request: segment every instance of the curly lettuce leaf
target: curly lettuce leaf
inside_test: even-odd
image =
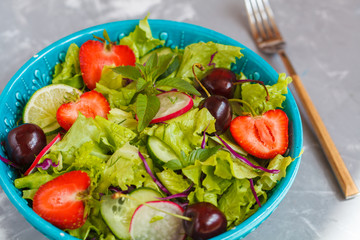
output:
[[[252,193],[248,179],[235,179],[232,184],[227,190],[221,197],[218,202],[218,206],[220,210],[224,213],[227,219],[228,223],[228,229],[240,223],[253,214],[258,208],[255,198]],[[257,188],[254,188],[259,198],[261,203],[263,203],[266,201],[267,197],[266,193]]]
[[[114,71],[113,70],[113,66],[104,66],[101,75],[101,77],[98,83],[110,89],[118,90],[124,87],[125,83],[124,85],[123,77],[122,75],[117,73]]]
[[[205,161],[197,161],[192,165],[181,170],[183,174],[194,183],[195,190],[189,194],[188,199],[190,203],[201,201],[206,201],[212,203],[220,208],[224,213],[228,221],[228,227],[230,228],[240,223],[253,214],[259,208],[250,187],[249,179],[253,179],[255,183],[254,187],[261,203],[265,203],[267,198],[266,191],[270,190],[285,176],[287,167],[292,161],[291,157],[283,157],[280,155],[269,161],[268,169],[278,169],[281,171],[277,174],[271,174],[251,168],[238,160],[232,157],[230,153],[224,150],[220,150]]]
[[[197,203],[198,202],[207,202],[211,203],[216,206],[218,206],[217,196],[216,194],[211,192],[212,191],[207,191],[207,190],[199,186],[197,186],[194,191],[191,192],[188,196],[189,204]]]
[[[281,155],[277,155],[276,157],[269,161],[268,169],[277,169],[281,171],[278,174],[264,173],[256,183],[256,185],[260,186],[265,190],[270,190],[275,187],[278,182],[284,177],[286,176],[286,169],[290,164],[293,160],[291,157],[284,157]]]
[[[98,116],[95,117],[95,119],[87,118],[80,113],[77,119],[61,141],[55,144],[52,148],[50,153],[60,152],[63,160],[63,164],[65,167],[71,165],[74,160],[76,151],[85,143],[90,142],[94,143],[91,154],[106,160],[109,154],[122,146],[127,142],[133,139],[137,135],[131,130]],[[54,159],[52,160],[56,161],[58,160]]]
[[[182,151],[187,155],[193,150],[200,147],[203,139],[202,133],[207,127],[207,133],[215,133],[215,119],[206,108],[200,109],[193,109],[182,115],[166,122],[168,124],[156,125],[150,128],[145,129],[146,134],[155,136],[167,143],[175,152],[179,157]]]
[[[244,55],[240,52],[242,48],[238,47],[211,42],[203,43],[205,42],[200,42],[189,45],[185,47],[184,52],[180,66],[178,71],[175,77],[180,77],[185,79],[193,77],[192,66],[196,63],[201,63],[205,67],[205,71],[195,71],[200,80],[208,69],[212,68],[212,66],[208,66],[213,55],[212,63],[217,67],[230,69],[232,63],[236,63],[236,58],[240,58]]]
[[[37,189],[42,185],[51,180],[55,178],[57,176],[44,173],[39,172],[35,172],[31,174],[30,175],[15,179],[14,182],[15,187],[19,189],[25,189],[23,188],[33,189]]]
[[[67,51],[65,59],[63,63],[59,63],[55,66],[54,71],[52,83],[55,84],[59,84],[59,83],[68,85],[79,89],[83,88],[84,84],[80,68],[79,57],[79,47],[74,43],[72,43],[69,47]]]
[[[109,115],[108,113],[108,120],[112,122],[127,128],[133,131],[135,131],[137,127],[138,123],[131,112],[127,112],[123,110],[117,108],[112,108],[110,111]]]
[[[95,90],[103,94],[106,99],[107,99],[109,103],[111,108],[120,108],[124,106],[128,106],[131,102],[136,93],[136,88],[135,84],[130,84],[125,87],[120,88],[116,89],[118,90],[112,89],[102,84],[97,82]]]
[[[185,180],[184,180],[183,176],[174,172],[173,170],[169,169],[164,169],[166,170],[156,173],[156,174],[161,183],[168,189],[171,194],[175,194],[180,193],[186,190],[190,185],[189,181]]]
[[[143,56],[150,51],[156,47],[160,45],[163,45],[165,41],[163,40],[157,39],[152,36],[152,34],[150,26],[147,20],[149,16],[147,16],[142,20],[140,20],[138,25],[136,26],[134,31],[132,32],[127,36],[121,39],[120,42],[121,45],[128,45],[134,52],[137,59],[141,58]]]
[[[291,77],[286,77],[286,73],[280,73],[277,83],[271,86],[267,85],[266,86],[268,90],[270,97],[269,102],[265,99],[267,95],[265,90],[263,86],[259,84],[244,83],[242,86],[241,95],[243,100],[250,104],[253,109],[257,115],[261,115],[267,111],[278,108],[282,108],[282,104],[286,98],[285,94],[287,94],[288,90],[287,88],[288,84],[292,81]]]
[[[137,147],[133,146],[127,143],[120,148],[111,156],[107,162],[107,166],[104,173],[100,188],[102,189],[106,189],[110,186],[118,186],[123,190],[127,190],[129,186],[133,185],[137,187],[145,186],[155,188],[153,189],[158,189],[156,185],[148,173],[147,173],[143,163],[138,154],[139,150]],[[151,165],[150,160],[147,158],[147,162]]]

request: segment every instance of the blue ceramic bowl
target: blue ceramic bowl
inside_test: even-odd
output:
[[[114,22],[89,28],[70,35],[52,44],[37,54],[19,69],[6,86],[0,97],[0,138],[3,142],[8,132],[15,127],[17,121],[21,116],[23,108],[30,97],[36,90],[50,84],[53,69],[56,64],[64,60],[65,54],[70,44],[75,43],[80,45],[86,41],[93,38],[93,34],[101,36],[103,29],[107,30],[112,40],[118,40],[132,31],[138,23],[138,20],[127,20],[129,21]],[[242,72],[249,78],[263,81],[267,84],[273,84],[278,80],[278,75],[274,69],[259,56],[238,42],[228,37],[214,31],[190,24],[161,20],[149,20],[153,36],[165,40],[166,46],[183,48],[191,43],[213,41],[219,43],[237,46],[244,48],[242,52],[245,56],[240,59],[234,67],[235,72]],[[298,158],[288,167],[286,177],[281,180],[269,195],[268,201],[252,216],[236,227],[214,238],[215,239],[241,239],[254,230],[275,210],[287,193],[295,178],[300,164],[300,154],[303,138],[301,120],[297,106],[291,93],[288,92],[284,107],[290,122],[290,156]],[[42,219],[31,209],[22,197],[21,191],[15,188],[13,182],[17,176],[8,165],[0,161],[0,182],[3,189],[12,203],[25,218],[30,223],[47,237],[51,239],[76,239]],[[0,155],[5,156],[3,149],[0,149]]]

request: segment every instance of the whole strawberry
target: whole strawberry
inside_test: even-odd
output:
[[[80,67],[82,75],[84,82],[89,89],[92,90],[96,87],[96,83],[100,80],[102,71],[104,66],[115,66],[135,65],[136,59],[134,52],[126,45],[117,45],[111,42],[108,35],[104,29],[104,39],[98,37],[94,37],[101,41],[93,40],[89,40],[84,43],[80,48],[79,55]],[[107,44],[106,39],[108,42]]]
[[[84,211],[85,207],[84,200],[82,200],[82,195],[85,195],[86,191],[89,187],[91,181],[87,173],[79,170],[66,173],[46,183],[39,188],[34,197],[33,202],[33,210],[41,217],[55,226],[61,229],[76,229],[82,226],[85,222],[87,217]]]

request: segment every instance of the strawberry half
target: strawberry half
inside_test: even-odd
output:
[[[66,173],[42,185],[34,195],[33,204],[33,210],[41,217],[55,226],[61,229],[75,229],[81,227],[85,222],[87,217],[84,212],[85,206],[84,202],[79,195],[88,189],[91,181],[87,173],[79,170]]]
[[[72,125],[76,120],[80,111],[85,117],[90,118],[95,118],[96,115],[106,118],[110,110],[110,106],[108,102],[104,96],[100,93],[94,90],[93,91],[86,92],[81,95],[79,100],[63,104],[58,108],[56,116],[58,122],[60,126],[66,130],[69,130]]]
[[[274,110],[269,110],[261,116],[252,117],[250,116],[239,116],[232,120],[230,127],[230,131],[234,139],[245,151],[254,156],[263,159],[269,159],[273,158],[278,154],[284,154],[288,147],[288,118],[285,112],[279,109]]]
[[[87,87],[91,90],[96,87],[96,83],[100,80],[101,76],[102,70],[105,65],[110,66],[119,66],[130,65],[134,66],[136,59],[134,52],[126,45],[120,45],[106,44],[106,43],[94,40],[87,40],[80,48],[79,55],[80,67],[82,74],[83,80]]]

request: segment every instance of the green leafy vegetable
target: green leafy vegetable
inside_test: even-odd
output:
[[[287,94],[287,85],[292,81],[291,77],[286,77],[286,73],[281,73],[283,74],[279,74],[278,82],[271,86],[266,86],[268,90],[270,97],[269,101],[265,100],[266,95],[266,91],[260,84],[256,84],[246,83],[242,84],[242,92],[241,90],[242,99],[251,105],[257,115],[260,115],[266,112],[266,111],[278,108],[282,108],[282,104],[286,98],[285,94]]]
[[[127,36],[121,39],[120,42],[121,45],[128,45],[134,52],[136,57],[138,58],[143,56],[148,52],[158,46],[164,44],[164,40],[160,40],[155,38],[153,38],[151,31],[150,26],[147,20],[148,16],[147,15],[144,19],[139,21],[139,25],[136,26],[134,31],[132,32]]]
[[[108,120],[112,122],[127,128],[133,131],[136,130],[138,124],[136,120],[131,112],[127,112],[117,108],[113,108],[110,111],[109,115],[108,113]]]
[[[141,73],[137,67],[126,65],[128,66],[121,66],[111,69],[115,72],[122,75],[123,77],[128,78],[134,80],[136,80],[143,76],[141,74]]]
[[[102,71],[101,78],[99,82],[96,84],[101,84],[101,85],[106,87],[110,89],[118,90],[124,87],[124,84],[122,75],[117,73],[111,69],[113,69],[113,67],[111,66],[104,66],[103,70]]]
[[[120,148],[111,156],[107,162],[107,167],[104,171],[103,178],[99,187],[99,191],[105,190],[110,186],[119,186],[123,190],[127,190],[128,186],[132,185],[138,187],[144,186],[151,187],[158,190],[157,186],[146,171],[143,163],[138,154],[139,149],[138,148],[127,143],[124,146]],[[147,159],[148,164],[152,166],[151,159]]]
[[[290,164],[293,160],[291,157],[284,157],[280,155],[277,155],[276,157],[269,162],[268,169],[277,169],[281,171],[277,174],[264,173],[261,177],[256,183],[257,185],[262,187],[265,190],[271,190],[277,183],[279,181],[284,177],[286,176],[286,169]]]
[[[210,67],[208,64],[213,54],[217,52],[214,57],[212,62],[217,65],[215,67],[221,67],[225,68],[230,69],[232,63],[235,63],[236,59],[243,56],[241,52],[240,52],[242,48],[238,47],[220,44],[212,42],[199,42],[186,46],[184,51],[183,58],[176,76],[184,79],[193,77],[192,66],[196,63],[200,63],[205,67],[205,71],[198,71],[197,76],[201,79],[203,75]]]
[[[165,86],[178,89],[179,91],[188,92],[188,93],[200,96],[200,94],[193,85],[186,81],[181,79],[182,78],[167,78],[156,82],[156,86],[159,87]]]
[[[51,180],[55,178],[57,176],[47,174],[47,173],[36,172],[32,174],[30,174],[30,175],[15,179],[14,182],[15,187],[19,189],[27,188],[32,189],[37,189],[42,185]]]
[[[136,101],[136,109],[138,120],[138,130],[139,132],[143,130],[151,121],[154,118],[160,107],[160,103],[159,99],[155,96],[148,96],[141,94],[139,94]]]
[[[135,137],[135,133],[128,129],[98,116],[94,119],[85,117],[80,113],[77,119],[61,141],[53,145],[50,153],[51,155],[46,155],[42,158],[48,157],[53,157],[55,152],[60,152],[62,156],[64,166],[67,167],[73,163],[76,152],[84,143],[93,142],[91,154],[92,155],[99,157],[103,159],[108,159],[108,154],[117,149]],[[52,159],[56,162],[58,160]]]
[[[82,79],[79,60],[79,47],[74,43],[72,43],[69,47],[66,54],[65,61],[56,65],[54,71],[52,83],[54,84],[58,84],[59,83],[69,85],[76,88],[80,89],[83,88],[84,84]]]
[[[187,157],[183,151],[181,151],[181,156],[183,156],[179,159],[175,159],[171,160],[164,165],[166,167],[173,170],[179,170],[190,165],[194,164],[196,160],[203,161],[204,161],[217,152],[221,147],[222,146],[215,146],[215,147],[203,149],[196,149],[190,152],[190,153]]]
[[[136,84],[130,84],[125,87],[119,88],[117,89],[119,90],[112,89],[103,85],[97,82],[95,90],[103,94],[106,99],[107,99],[109,103],[111,108],[120,108],[124,106],[128,106],[132,101],[137,91],[135,85]]]
[[[175,152],[179,157],[182,151],[187,155],[194,149],[201,147],[203,137],[202,133],[207,127],[207,132],[211,133],[215,132],[215,119],[206,108],[200,109],[193,109],[178,117],[167,121],[167,124],[160,125],[156,125],[144,131],[148,135],[157,137],[168,144]]]
[[[155,174],[161,182],[165,187],[172,194],[177,194],[183,192],[190,187],[190,182],[186,180],[184,180],[183,176],[180,174],[175,173],[172,169],[166,169],[162,171]]]

